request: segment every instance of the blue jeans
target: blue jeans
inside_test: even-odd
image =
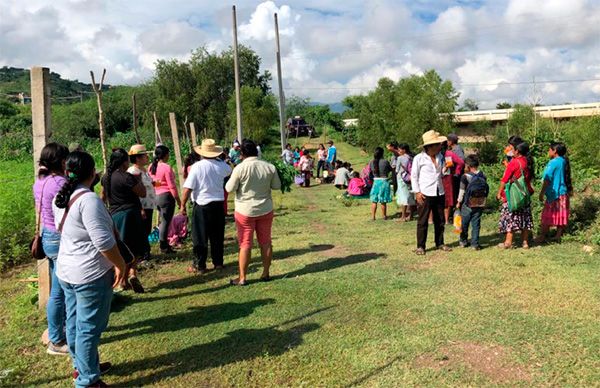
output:
[[[470,208],[464,204],[461,209],[462,223],[462,230],[460,236],[460,241],[467,244],[468,238],[469,225],[471,225],[471,247],[479,247],[479,240],[481,221],[481,217],[483,212],[483,208]]]
[[[51,278],[51,288],[47,308],[48,336],[50,341],[55,344],[63,343],[66,341],[65,330],[65,298],[64,293],[55,274],[56,266],[56,260],[58,255],[60,240],[60,233],[42,229],[42,243],[44,251],[49,259],[49,266]]]
[[[98,348],[102,332],[106,329],[108,322],[112,297],[112,285],[115,273],[111,270],[101,277],[89,283],[77,285],[68,283],[61,280],[60,283],[65,292],[67,317],[66,326],[67,341],[74,367],[80,373],[75,383],[77,387],[85,387],[98,381],[100,377]]]

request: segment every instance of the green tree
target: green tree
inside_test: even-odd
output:
[[[474,111],[479,110],[479,107],[477,102],[473,99],[468,98],[464,100],[463,105],[457,110],[462,112],[467,111]]]
[[[496,109],[509,109],[513,106],[510,103],[506,102],[501,102],[496,105]]]
[[[268,139],[269,132],[276,123],[278,119],[278,108],[275,101],[275,97],[269,94],[265,95],[263,91],[257,87],[243,86],[240,91],[240,97],[242,109],[242,124],[244,132],[244,137],[252,139],[259,143],[265,143]],[[236,123],[236,111],[235,96],[233,94],[228,102],[229,118],[232,123]]]

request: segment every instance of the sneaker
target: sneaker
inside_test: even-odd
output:
[[[133,276],[128,279],[128,282],[135,293],[144,293],[145,291],[141,283],[137,277],[135,276]]]
[[[54,342],[49,342],[48,345],[47,350],[47,354],[53,355],[68,356],[69,354],[69,350],[67,345],[66,342],[62,342],[57,344],[52,343]]]
[[[110,371],[112,367],[112,364],[109,362],[102,362],[99,364],[100,374],[100,375],[104,375]],[[79,374],[78,370],[76,368],[73,372],[72,377],[73,375],[73,380],[76,380],[78,378]]]
[[[109,385],[105,383],[101,380],[99,380],[94,383],[90,385],[86,386],[89,388],[98,388],[109,387]]]

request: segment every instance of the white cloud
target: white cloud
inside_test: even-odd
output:
[[[263,67],[275,75],[274,12],[279,15],[284,83],[287,95],[298,94],[322,102],[337,102],[348,94],[368,92],[382,75],[395,79],[432,68],[455,83],[463,98],[472,98],[478,101],[481,108],[492,107],[501,100],[525,101],[531,93],[531,84],[505,84],[517,82],[600,78],[600,45],[600,8],[597,0],[518,0],[459,2],[448,0],[401,2],[394,0],[347,0],[343,2],[331,0],[290,0],[257,2],[248,0],[238,0],[239,43],[252,47],[263,59]],[[109,83],[137,83],[151,76],[156,60],[165,58],[188,59],[192,50],[205,45],[211,52],[226,49],[232,43],[231,4],[217,1],[157,0],[114,2],[99,0],[3,0],[0,22],[0,65],[27,67],[43,64],[66,77],[88,81],[90,68],[97,71],[106,66]],[[585,102],[600,99],[600,81],[571,83],[541,82],[538,89],[546,103]],[[482,83],[487,86],[467,86]]]

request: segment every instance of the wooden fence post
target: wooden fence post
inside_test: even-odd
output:
[[[102,103],[102,91],[103,85],[105,78],[106,73],[106,69],[103,70],[99,86],[96,83],[93,71],[90,71],[91,78],[92,82],[92,86],[97,98],[98,114],[98,121],[102,154],[102,158],[104,165],[104,172],[106,173],[108,167],[107,156],[107,152],[105,138],[104,119],[104,115]]]
[[[169,118],[171,129],[174,148],[175,155],[179,178],[179,183],[180,191],[183,187],[184,182],[183,171],[183,166],[180,148],[179,141],[176,119],[175,113],[171,112],[169,114]]]
[[[192,143],[192,147],[194,147],[198,145],[197,141],[197,137],[196,133],[195,124],[192,122],[190,122],[190,134]]]
[[[30,74],[31,80],[32,118],[33,140],[34,175],[36,175],[39,167],[38,163],[41,152],[43,148],[46,144],[51,134],[51,101],[50,72],[48,68],[38,67],[32,67]],[[49,262],[45,260],[39,264],[37,268],[38,276],[38,306],[40,310],[45,309],[49,296],[51,285]]]

